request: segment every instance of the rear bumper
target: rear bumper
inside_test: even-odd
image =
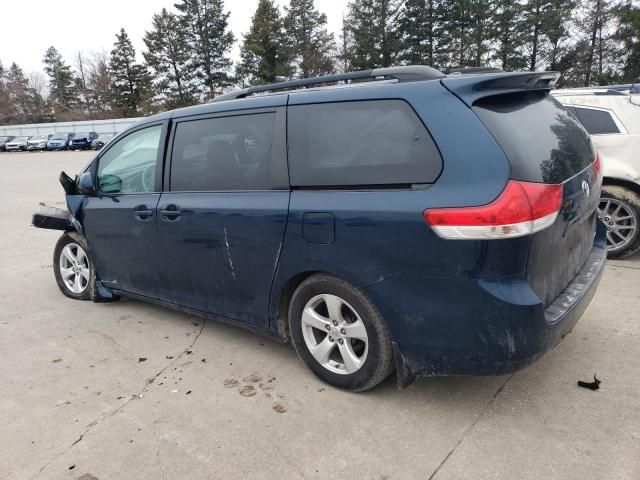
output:
[[[510,373],[534,362],[569,333],[587,308],[595,293],[604,269],[606,254],[603,226],[599,225],[597,237],[590,255],[579,273],[551,305],[546,308],[530,287],[525,277],[494,280],[439,278],[415,275],[409,276],[399,275],[370,286],[367,290],[388,320],[392,334],[399,382],[402,387],[408,385],[418,376],[457,375],[497,375]]]

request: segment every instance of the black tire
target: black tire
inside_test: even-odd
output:
[[[386,379],[394,370],[392,343],[389,329],[374,303],[358,288],[341,279],[325,274],[316,274],[303,281],[293,294],[289,307],[288,318],[292,342],[298,355],[311,371],[320,379],[338,388],[355,392],[362,392],[373,388]],[[361,319],[366,329],[368,348],[365,360],[361,367],[353,373],[349,374],[334,373],[320,363],[311,353],[304,339],[302,320],[303,311],[309,301],[323,294],[335,295],[347,303]],[[327,339],[330,333],[326,333]],[[342,341],[352,341],[347,339]]]
[[[611,199],[622,204],[628,209],[630,214],[634,217],[631,221],[634,221],[636,227],[635,232],[623,248],[608,251],[608,257],[614,259],[620,259],[628,257],[632,255],[640,250],[640,195],[634,191],[624,187],[613,185],[606,185],[602,187],[601,202],[601,206],[603,205],[602,200]],[[600,218],[604,221],[604,214],[600,211]]]
[[[64,295],[70,298],[78,300],[89,300],[91,296],[93,273],[93,268],[89,259],[87,245],[84,237],[76,232],[66,232],[58,240],[54,249],[53,262],[53,268],[56,281],[59,288]],[[85,265],[88,267],[90,274],[89,280],[82,280],[84,286],[86,281],[86,285],[81,292],[74,292],[66,283],[62,277],[61,268],[61,259],[62,253],[65,247],[70,244],[79,246],[85,252],[86,260]]]

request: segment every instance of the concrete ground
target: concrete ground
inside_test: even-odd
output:
[[[640,479],[640,257],[608,263],[598,294],[573,333],[533,366],[507,377],[422,379],[401,393],[392,378],[368,394],[350,394],[335,390],[314,379],[289,346],[279,345],[246,331],[128,299],[109,304],[72,301],[59,293],[52,272],[52,250],[59,233],[29,227],[31,215],[41,201],[62,207],[64,198],[56,177],[61,169],[75,174],[92,156],[88,153],[60,153],[0,154],[0,464],[1,479],[259,479],[270,478],[439,479]],[[602,382],[599,392],[577,388],[576,380],[590,380],[595,371]]]

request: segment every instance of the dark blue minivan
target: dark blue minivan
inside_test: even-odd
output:
[[[70,212],[54,227],[66,230],[54,250],[55,277],[62,292],[71,298],[107,301],[126,295],[222,321],[234,323],[292,344],[301,358],[318,377],[335,386],[354,391],[369,390],[395,371],[402,388],[418,376],[503,374],[533,363],[571,330],[593,297],[605,263],[605,230],[596,217],[601,185],[601,165],[584,129],[550,94],[556,73],[443,73],[428,67],[398,67],[284,82],[232,92],[204,105],[164,113],[146,119],[114,138],[75,180],[61,174]]]

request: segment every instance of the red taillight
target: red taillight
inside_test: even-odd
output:
[[[439,236],[449,239],[479,239],[512,238],[530,234],[544,229],[554,223],[562,204],[563,192],[563,184],[543,184],[510,180],[498,198],[489,204],[481,206],[457,208],[428,209],[422,214],[425,220]]]
[[[603,173],[601,159],[599,154],[597,151],[595,158],[595,159],[592,165],[592,168],[598,177],[602,177],[602,171]]]

